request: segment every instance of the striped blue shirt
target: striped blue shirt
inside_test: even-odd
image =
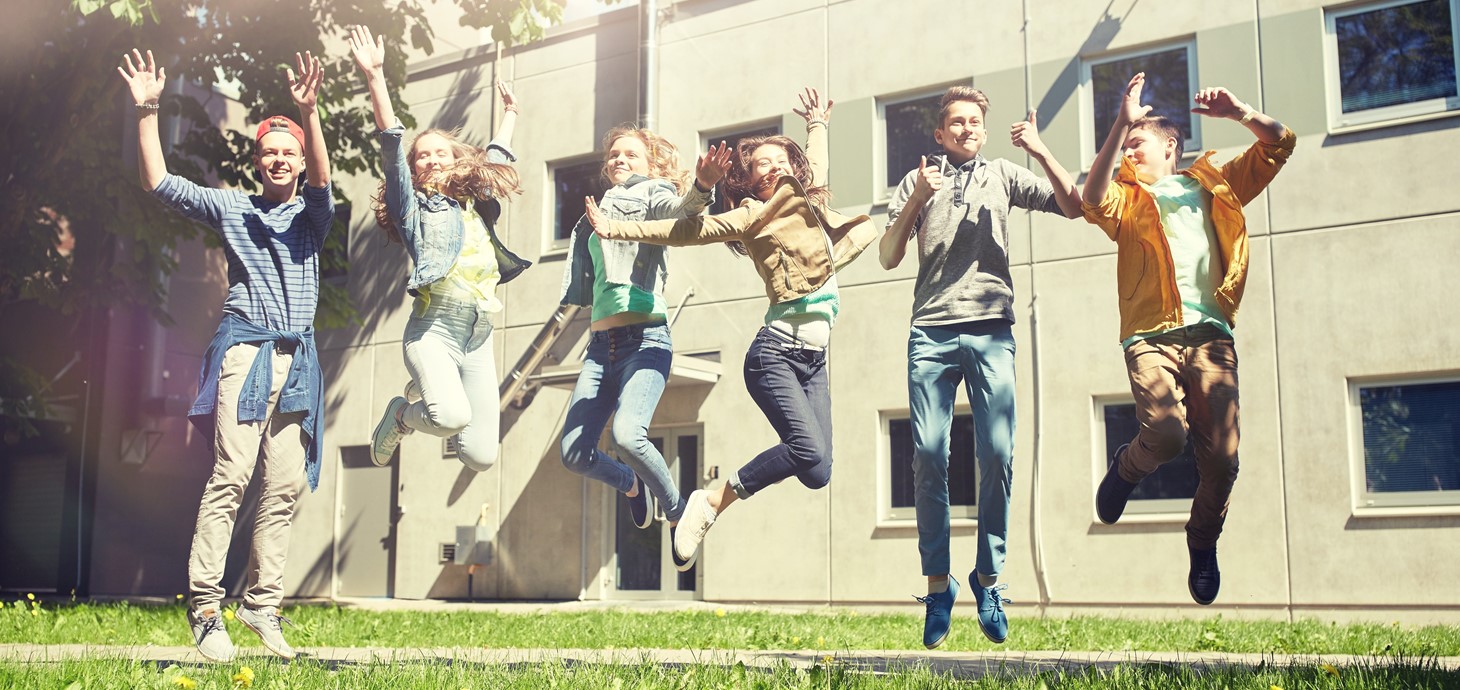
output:
[[[207,188],[169,173],[152,192],[164,203],[190,219],[212,226],[223,237],[227,261],[229,288],[222,310],[238,315],[253,324],[278,331],[303,331],[313,326],[319,292],[319,254],[333,221],[334,207],[331,185],[320,188],[304,185],[302,193],[289,202],[279,203],[240,191]]]

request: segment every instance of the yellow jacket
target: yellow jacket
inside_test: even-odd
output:
[[[1121,318],[1120,341],[1137,334],[1177,328],[1183,324],[1182,302],[1176,284],[1173,259],[1161,223],[1159,210],[1149,190],[1138,179],[1133,162],[1123,158],[1119,172],[1099,204],[1082,203],[1085,220],[1102,228],[1117,245],[1117,283]],[[1257,142],[1219,168],[1209,161],[1215,151],[1207,151],[1189,168],[1178,173],[1194,178],[1213,196],[1210,210],[1224,275],[1214,295],[1229,325],[1233,325],[1245,286],[1249,255],[1248,238],[1243,208],[1264,190],[1290,157],[1296,142],[1295,133],[1286,129],[1277,143]]]

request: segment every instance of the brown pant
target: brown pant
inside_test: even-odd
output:
[[[263,460],[263,483],[253,535],[245,604],[250,608],[278,607],[282,601],[284,568],[289,544],[289,532],[297,500],[306,485],[305,466],[307,437],[302,429],[303,412],[281,414],[276,412],[279,394],[291,368],[292,356],[275,350],[272,360],[272,383],[265,422],[240,423],[237,418],[239,394],[259,347],[251,344],[238,344],[226,351],[219,375],[215,444],[215,467],[202,495],[189,562],[189,575],[193,607],[199,611],[219,608],[225,592],[221,584],[238,509],[260,456]]]
[[[1214,548],[1222,530],[1238,468],[1239,422],[1238,363],[1233,339],[1214,326],[1198,325],[1136,342],[1126,349],[1125,356],[1140,429],[1119,461],[1119,476],[1136,483],[1182,452],[1189,436],[1193,443],[1199,482],[1186,528],[1189,547],[1200,549]]]

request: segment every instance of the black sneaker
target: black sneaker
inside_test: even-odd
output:
[[[1214,602],[1218,594],[1220,586],[1220,577],[1216,549],[1194,549],[1189,547],[1190,563],[1190,570],[1188,578],[1188,585],[1189,591],[1194,600],[1201,605],[1209,605]]]
[[[1108,525],[1113,525],[1120,519],[1131,495],[1137,484],[1129,482],[1120,477],[1118,470],[1119,460],[1130,444],[1123,444],[1113,455],[1109,464],[1107,473],[1097,489],[1096,500],[1097,515],[1101,522]]]
[[[627,498],[632,521],[639,529],[645,529],[652,525],[655,513],[653,497],[636,475],[635,484],[638,490],[637,495]]]

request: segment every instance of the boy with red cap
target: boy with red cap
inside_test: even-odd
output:
[[[334,217],[328,158],[315,99],[323,74],[320,62],[307,53],[296,57],[299,74],[288,70],[291,96],[299,108],[303,127],[284,116],[270,116],[257,129],[254,159],[263,193],[206,188],[168,173],[158,130],[158,106],[166,71],[157,68],[150,50],[145,58],[135,49],[118,69],[129,86],[138,115],[139,173],[143,187],[184,216],[215,228],[225,243],[229,285],[221,322],[205,354],[199,378],[200,392],[189,413],[190,420],[215,446],[214,470],[203,492],[189,560],[191,602],[187,613],[195,644],[202,656],[215,661],[231,661],[235,651],[219,614],[225,592],[221,582],[238,506],[260,458],[263,484],[253,536],[248,589],[236,616],[272,652],[287,659],[295,656],[280,630],[284,567],[295,504],[307,481],[311,489],[317,486],[322,445],[322,382],[312,328],[319,291],[319,254]]]

